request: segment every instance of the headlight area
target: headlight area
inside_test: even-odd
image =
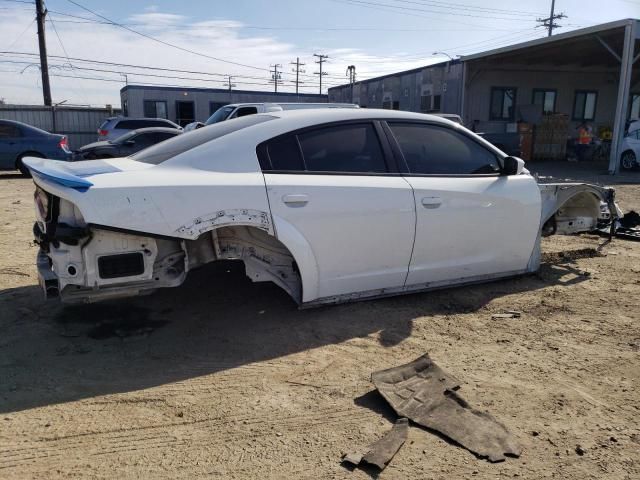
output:
[[[40,247],[37,262],[40,283],[47,298],[59,297],[65,302],[89,302],[108,298],[134,295],[161,287],[176,286],[182,283],[186,275],[185,256],[180,240],[157,238],[126,231],[116,231],[103,227],[87,225],[78,209],[70,202],[37,190],[35,195],[37,220],[34,226],[35,241]]]

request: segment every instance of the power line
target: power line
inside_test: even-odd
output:
[[[7,50],[11,49],[21,38],[32,26],[36,21],[37,17],[34,17],[29,24],[14,40],[8,47],[6,47]]]
[[[568,17],[564,13],[554,14],[555,6],[555,0],[552,0],[551,4],[551,8],[549,17],[545,18],[538,18],[537,22],[548,29],[548,36],[552,36],[554,28],[558,28],[561,26],[554,21]]]
[[[483,18],[503,20],[509,20],[514,18],[512,17],[500,17],[492,16],[492,14],[501,15],[510,15],[516,17],[521,16],[525,16],[529,17],[537,15],[536,13],[528,13],[510,12],[505,10],[499,11],[477,10],[479,9],[468,6],[464,7],[455,7],[451,4],[442,6],[434,3],[435,2],[421,2],[413,0],[389,0],[396,3],[400,3],[423,6],[429,6],[434,8],[445,9],[450,11],[445,11],[426,9],[421,9],[411,8],[409,9],[431,13],[460,16],[465,16],[479,18]],[[468,13],[461,13],[461,11],[473,12],[478,14]],[[479,15],[480,13],[486,13],[489,15]]]
[[[299,86],[300,83],[299,78],[300,73],[304,73],[306,71],[300,68],[306,64],[300,62],[300,57],[296,57],[296,62],[290,62],[291,65],[295,65],[295,69],[291,69],[296,73],[296,78],[295,82],[296,88],[296,94],[298,94]]]
[[[444,2],[433,0],[421,0],[417,1],[399,0],[391,0],[401,2],[428,5],[440,8],[454,8],[464,10],[490,12],[513,15],[539,15],[539,12],[524,11],[508,9],[501,9],[490,7],[482,7],[466,4],[458,3]]]
[[[319,64],[319,72],[314,72],[314,75],[318,75],[319,77],[319,93],[322,94],[322,79],[324,75],[327,75],[327,72],[323,72],[323,65],[327,60],[329,58],[328,55],[318,54],[313,53],[313,56],[319,59],[314,63]]]
[[[216,61],[220,62],[253,69],[265,71],[267,69],[255,66],[232,61],[212,56],[176,45],[138,31],[124,25],[116,22],[72,0],[66,0],[70,3],[116,26],[135,34],[156,42],[179,50]]]

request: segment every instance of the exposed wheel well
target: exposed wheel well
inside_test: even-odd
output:
[[[45,156],[39,152],[35,151],[28,151],[20,153],[16,158],[15,163],[15,169],[19,169],[20,166],[23,158],[29,156],[31,156],[39,158],[45,158]]]
[[[192,269],[213,261],[232,259],[241,260],[245,263],[246,275],[254,282],[271,281],[287,292],[299,305],[302,301],[302,291],[303,287],[298,264],[294,257],[284,244],[276,238],[263,230],[253,226],[224,226],[202,234],[198,239],[184,242],[187,255],[188,269]]]

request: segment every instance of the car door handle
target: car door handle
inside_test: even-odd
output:
[[[422,204],[425,208],[430,209],[434,209],[440,207],[442,203],[442,198],[440,197],[423,197],[421,201]]]
[[[282,196],[282,201],[286,204],[293,207],[298,206],[303,206],[307,204],[309,200],[308,195],[304,194],[290,194]]]

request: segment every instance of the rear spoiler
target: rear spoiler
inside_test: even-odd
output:
[[[25,157],[22,162],[30,171],[33,175],[58,184],[83,192],[87,191],[93,184],[93,183],[81,177],[68,172],[64,167],[67,162],[31,157]]]

